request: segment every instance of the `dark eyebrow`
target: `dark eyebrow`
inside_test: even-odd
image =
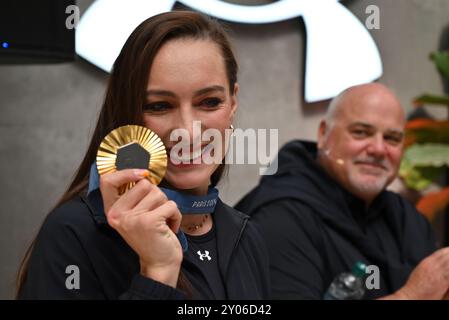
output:
[[[152,95],[164,96],[171,97],[176,97],[176,96],[173,92],[165,90],[149,90],[146,92],[147,96]]]
[[[208,87],[195,91],[194,96],[197,96],[205,94],[216,91],[225,92],[225,88],[221,86],[217,85],[213,85],[213,86]],[[170,91],[166,90],[149,90],[146,92],[147,96],[152,95],[163,96],[176,98],[176,94]]]
[[[213,85],[213,86],[208,87],[198,90],[194,93],[194,96],[197,96],[209,93],[215,91],[219,91],[224,93],[225,92],[225,88],[221,86],[217,85]]]

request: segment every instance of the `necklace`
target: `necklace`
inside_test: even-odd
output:
[[[194,232],[192,231],[196,231],[201,228],[202,228],[204,224],[207,220],[209,215],[207,214],[205,214],[201,222],[197,224],[192,224],[188,226],[186,226],[187,231]]]

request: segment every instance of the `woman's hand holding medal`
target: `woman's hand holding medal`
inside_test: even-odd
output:
[[[160,138],[153,132],[147,128],[134,125],[126,125],[118,128],[109,133],[102,142],[97,153],[96,163],[100,174],[100,189],[103,200],[104,209],[109,225],[119,233],[127,243],[139,256],[142,275],[171,286],[176,287],[183,255],[181,245],[176,235],[180,227],[181,219],[181,214],[175,202],[169,201],[164,193],[157,186],[164,176],[167,165],[167,159],[165,147]],[[149,168],[147,169],[134,169],[132,168]]]
[[[177,281],[183,256],[182,248],[176,234],[179,229],[181,221],[181,214],[174,201],[169,201],[161,190],[146,179],[149,173],[147,170],[131,169],[127,169],[105,174],[100,177],[100,187],[105,211],[109,225],[117,231],[134,251],[139,255],[142,275],[176,288]],[[120,196],[120,187],[131,182],[136,182],[135,186]]]

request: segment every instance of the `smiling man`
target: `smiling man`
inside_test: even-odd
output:
[[[435,238],[429,224],[412,205],[396,194],[385,190],[397,175],[403,151],[404,128],[405,122],[403,110],[395,95],[384,85],[373,83],[349,88],[332,100],[325,118],[321,121],[318,132],[318,144],[297,140],[287,144],[279,151],[279,169],[276,175],[263,177],[259,185],[237,205],[238,209],[251,215],[265,238],[270,253],[273,298],[312,299],[322,299],[333,279],[342,272],[349,272],[357,261],[379,267],[380,277],[377,288],[366,288],[365,299],[440,299],[448,296],[449,278],[449,248],[436,250]]]
[[[344,188],[351,193],[364,201],[368,204],[396,177],[402,156],[405,118],[401,105],[394,95],[386,88],[379,84],[370,84],[349,89],[334,99],[330,105],[326,119],[321,121],[318,134],[318,161],[322,168]]]

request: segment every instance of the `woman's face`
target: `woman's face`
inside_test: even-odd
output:
[[[201,194],[206,192],[212,174],[220,164],[203,161],[206,153],[201,155],[201,151],[210,143],[209,139],[196,140],[202,143],[193,143],[205,130],[210,129],[217,129],[221,134],[223,148],[222,152],[224,156],[225,140],[225,130],[230,128],[237,108],[236,95],[239,86],[235,85],[234,94],[231,95],[224,61],[219,48],[214,42],[207,40],[183,39],[177,39],[168,42],[162,46],[156,55],[150,72],[147,90],[147,100],[144,106],[144,124],[159,135],[167,148],[169,159],[165,180],[173,187],[178,189],[189,190],[193,193]],[[179,141],[170,141],[170,135],[176,129],[184,129],[189,135],[188,147],[183,149],[189,152],[180,154],[183,163],[179,164],[179,158],[170,157],[171,150]],[[197,123],[194,131],[194,121],[201,121],[200,131]]]

